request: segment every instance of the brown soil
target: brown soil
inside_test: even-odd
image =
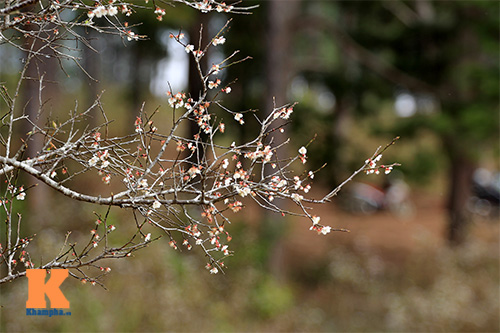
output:
[[[397,216],[387,211],[381,211],[368,215],[355,215],[342,210],[334,203],[327,204],[314,207],[314,214],[321,216],[321,223],[329,226],[349,229],[350,233],[340,232],[334,232],[324,236],[308,230],[310,225],[303,219],[297,219],[292,222],[291,230],[285,241],[286,262],[292,262],[301,257],[320,258],[339,246],[372,251],[383,257],[385,260],[394,261],[404,260],[411,253],[425,247],[439,248],[446,245],[446,232],[447,216],[443,197],[438,195],[430,195],[426,193],[413,194],[411,199],[414,205],[414,213],[408,216],[402,217]],[[474,217],[474,222],[470,229],[470,238],[479,238],[488,242],[499,242],[500,230],[498,220],[494,220]]]

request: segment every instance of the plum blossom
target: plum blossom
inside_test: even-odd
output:
[[[234,187],[237,192],[241,197],[245,197],[249,194],[251,193],[251,189],[247,186],[243,186],[237,185],[235,183]]]
[[[134,32],[130,31],[128,31],[126,32],[127,36],[127,39],[128,41],[137,40],[139,39],[139,35],[138,37]]]
[[[20,192],[16,197],[17,200],[21,200],[21,201],[25,199],[26,194],[27,193],[23,192],[24,190],[22,185],[19,189]]]
[[[178,108],[183,106],[184,104],[184,100],[186,97],[187,96],[183,93],[178,93],[168,99],[168,102],[171,107],[175,107]],[[170,95],[170,91],[166,94]]]
[[[93,10],[94,15],[98,18],[102,18],[100,17],[107,15],[108,13],[107,9],[103,6],[101,5],[97,7]]]
[[[212,74],[218,74],[220,71],[220,65],[218,64],[213,64],[211,70],[212,68]]]
[[[211,89],[217,88],[221,82],[220,78],[219,80],[218,78],[215,82],[213,81],[209,81],[208,84],[208,88]]]
[[[197,176],[195,175],[201,174],[201,172],[199,168],[194,166],[192,167],[188,170],[188,173],[191,178],[195,178]]]
[[[116,6],[109,6],[108,11],[108,15],[110,16],[114,16],[118,14],[118,10]]]
[[[331,228],[330,226],[325,226],[321,229],[321,233],[324,235],[328,234],[329,232],[330,234]]]
[[[109,159],[109,152],[110,151],[106,150],[105,151],[104,150],[100,156],[100,160],[102,161],[105,161],[108,157]]]
[[[379,167],[377,167],[377,162],[381,161],[382,155],[383,154],[379,154],[373,159],[370,158],[365,161],[365,165],[369,167],[363,171],[367,174],[376,174],[376,175],[380,174],[380,168],[384,169],[385,174],[389,174],[392,171],[393,167],[391,166],[386,166],[382,165]]]
[[[236,201],[234,202],[229,204],[228,206],[232,211],[236,213],[237,212],[241,210],[243,206],[242,202],[238,201]]]
[[[93,167],[94,166],[96,165],[99,160],[100,159],[96,156],[93,156],[88,162],[89,166]]]
[[[165,9],[158,7],[157,6],[154,12],[154,13],[158,15],[157,18],[160,21],[162,21],[163,17],[166,13]]]
[[[244,122],[243,115],[241,113],[237,113],[234,115],[234,119],[237,121],[242,125],[244,124]]]
[[[293,193],[291,196],[291,198],[295,201],[300,202],[303,198],[303,196],[296,193]]]
[[[283,108],[275,112],[273,116],[274,119],[281,118],[287,120],[288,120],[291,115],[293,112],[293,107],[288,107],[290,108]]]
[[[111,175],[107,174],[109,175],[104,176],[102,179],[103,182],[107,185],[111,184],[110,183],[111,177]]]
[[[212,44],[215,46],[224,44],[226,40],[223,36],[219,36],[221,37],[215,38],[214,38],[213,42],[212,40]]]
[[[331,227],[327,226],[322,226],[318,224],[314,224],[314,225],[310,227],[310,230],[315,230],[318,234],[318,235],[322,234],[325,235],[331,232]]]

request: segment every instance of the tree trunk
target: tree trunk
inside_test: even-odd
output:
[[[33,49],[33,52],[42,54],[36,57],[33,57],[27,65],[27,69],[25,75],[28,79],[24,80],[21,87],[21,102],[24,107],[24,112],[31,122],[23,122],[19,129],[21,132],[19,137],[24,138],[28,133],[34,129],[32,123],[43,129],[45,125],[45,115],[50,115],[50,109],[57,109],[59,91],[58,87],[55,83],[59,65],[53,51],[47,48],[43,48],[44,44],[39,39],[26,34],[24,45],[27,50]],[[32,189],[27,197],[27,202],[30,210],[37,213],[31,216],[33,222],[39,225],[44,225],[50,218],[50,213],[48,210],[51,194],[46,185],[42,184]],[[42,149],[44,144],[44,137],[40,134],[34,134],[27,143],[27,149],[24,153],[31,158],[35,157]],[[38,29],[38,25],[29,24],[25,29],[33,31],[36,36]],[[28,178],[26,186],[32,186],[39,183],[35,178]],[[46,101],[50,101],[50,103],[44,104]],[[42,115],[42,107],[45,113]],[[29,54],[25,53],[28,59]]]
[[[466,207],[469,198],[471,193],[472,185],[472,177],[474,169],[474,164],[466,155],[458,153],[451,153],[449,159],[451,163],[450,170],[448,201],[448,240],[451,245],[460,245],[466,240],[468,231],[470,224],[470,217]]]
[[[267,4],[267,18],[268,22],[266,52],[266,91],[264,105],[265,109],[264,112],[265,116],[270,114],[275,106],[277,107],[281,106],[287,102],[287,92],[288,84],[292,76],[291,71],[292,59],[291,55],[292,33],[291,24],[296,15],[300,5],[300,1],[292,1],[270,0]],[[268,264],[271,273],[278,279],[284,279],[285,275],[284,258],[284,245],[282,239],[284,221],[277,219],[275,213],[266,212],[263,228],[268,230],[264,231],[264,234],[271,238],[271,244],[270,255]],[[287,136],[277,131],[273,134],[275,143],[284,142]],[[285,147],[275,153],[278,159],[285,157]]]
[[[198,11],[196,21],[191,26],[189,33],[190,44],[194,45],[196,50],[197,48],[203,49],[204,45],[209,42],[210,38],[209,33],[209,16]],[[198,69],[197,64],[190,53],[189,58],[188,87],[188,91],[189,95],[194,101],[198,100],[203,89],[203,86]],[[197,164],[199,160],[203,159],[203,146],[198,144],[196,152],[191,158],[190,163]],[[200,132],[200,128],[197,123],[191,121],[189,127],[190,134],[187,136],[192,139],[197,134]],[[200,65],[202,70],[205,71],[208,69],[208,55],[206,55],[200,59]],[[201,39],[202,41],[202,45],[197,45],[200,38],[200,27],[203,26]],[[188,165],[187,168],[189,168],[193,165]],[[200,135],[204,135],[202,132]]]
[[[83,63],[85,70],[88,74],[82,73],[84,76],[83,80],[86,82],[86,103],[85,107],[88,107],[94,103],[100,92],[100,83],[102,70],[101,65],[101,56],[100,51],[102,48],[102,41],[97,38],[97,34],[92,28],[88,33],[88,43],[97,51],[95,51],[88,47],[83,47]],[[105,120],[101,116],[100,112],[94,110],[88,123],[93,127],[100,125]]]

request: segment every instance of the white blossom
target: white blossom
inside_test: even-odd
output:
[[[234,119],[240,123],[242,125],[244,124],[243,115],[241,113],[237,113],[234,115]]]
[[[214,41],[213,39],[212,43],[214,46],[220,45],[225,43],[226,39],[222,36],[218,37],[220,38],[214,38]]]
[[[303,196],[296,193],[293,193],[291,196],[292,199],[298,202],[300,202],[303,198]]]
[[[107,15],[108,12],[104,6],[101,5],[97,7],[93,10],[93,12],[97,18],[101,18],[103,16]]]
[[[88,162],[89,166],[93,167],[94,166],[96,165],[99,160],[100,159],[96,156],[93,156]]]
[[[322,234],[325,235],[329,233],[330,233],[331,229],[331,227],[330,226],[326,226],[322,228],[321,231]]]
[[[118,10],[116,6],[109,6],[108,11],[108,15],[111,16],[116,16],[114,15],[118,14]]]

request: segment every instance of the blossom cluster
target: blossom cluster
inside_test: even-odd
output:
[[[261,127],[252,141],[240,142],[230,136],[223,121],[245,125],[251,110],[227,110],[220,99],[221,93],[228,94],[232,91],[231,85],[222,74],[225,69],[241,60],[233,60],[237,52],[222,61],[206,66],[200,62],[212,48],[225,44],[227,24],[214,37],[197,45],[185,41],[185,34],[170,34],[198,65],[201,90],[193,96],[178,90],[166,92],[169,108],[165,111],[159,108],[150,113],[147,106],[142,107],[137,117],[130,124],[130,134],[117,137],[108,136],[108,123],[105,130],[76,130],[75,124],[87,117],[92,109],[100,106],[99,98],[86,112],[78,113],[60,129],[51,133],[43,132],[51,146],[45,147],[33,161],[24,161],[26,169],[55,189],[73,198],[109,207],[115,206],[134,210],[134,214],[137,230],[127,246],[110,249],[107,244],[109,233],[116,230],[116,225],[107,225],[101,218],[90,231],[90,241],[83,252],[103,248],[103,256],[130,257],[133,251],[157,239],[148,228],[156,228],[168,237],[168,245],[175,250],[198,248],[205,253],[208,259],[207,269],[214,275],[225,267],[223,260],[234,253],[229,246],[232,237],[226,229],[234,215],[245,210],[245,200],[254,202],[259,206],[282,215],[299,215],[313,222],[309,229],[323,235],[340,230],[320,224],[320,216],[310,215],[308,204],[326,202],[329,198],[314,200],[308,197],[316,171],[303,170],[308,160],[308,145],[301,146],[294,154],[283,157],[282,152],[288,148],[289,139],[275,133],[285,133],[284,128],[294,111],[294,104],[277,107],[263,120],[254,114]],[[127,22],[121,22],[120,14],[128,16],[133,14],[138,5],[112,0],[93,1],[91,5],[81,1],[76,9],[85,9],[83,26],[100,29],[92,20],[100,19],[99,24],[110,24],[124,39],[135,40],[141,38],[129,29]],[[94,190],[98,193],[83,193],[71,188],[67,179],[91,172],[96,172],[107,186]],[[232,11],[235,7],[213,1],[186,1],[182,2],[204,11]],[[153,117],[160,112],[170,112],[168,119],[172,119],[171,129],[164,134],[154,126]],[[24,200],[26,195],[24,187],[11,186],[9,199]],[[376,163],[382,158],[380,154],[367,161],[367,173],[379,173]],[[165,10],[157,6],[159,2],[153,2],[153,10],[158,20],[162,20]],[[81,255],[72,247],[69,254],[77,265]],[[20,252],[19,261],[32,264],[26,252]],[[95,280],[85,277],[80,281],[95,284]],[[111,182],[112,177],[122,178],[122,182]],[[382,166],[387,174],[393,166]],[[194,129],[194,133],[186,134],[186,128]],[[55,5],[55,11],[64,9]]]
[[[106,7],[107,6],[101,5],[97,5],[96,8],[92,10],[87,13],[89,19],[93,19],[94,17],[99,18],[103,17],[104,16],[114,16],[118,14],[118,7],[116,6],[110,5]],[[128,13],[128,9],[127,9],[126,5],[124,6],[120,6],[122,13]],[[116,1],[112,1],[113,4]]]
[[[205,13],[211,11],[215,10],[220,13],[221,12],[230,12],[233,8],[234,10],[234,6],[230,5],[226,5],[226,3],[224,2],[215,5],[215,8],[213,5],[214,1],[210,0],[202,0],[204,1],[195,2],[194,5],[195,8]]]
[[[103,151],[97,151],[95,155],[91,156],[93,157],[88,160],[88,165],[91,167],[98,167],[99,169],[99,175],[103,175],[102,180],[105,184],[109,185],[111,180],[111,175],[107,172],[109,165],[110,167],[110,162],[108,159],[110,156],[108,149]],[[97,164],[100,162],[100,165]]]
[[[377,167],[377,163],[381,160],[382,156],[382,154],[378,154],[375,158],[372,159],[370,158],[365,161],[365,163],[368,167],[365,171],[366,174],[376,174],[376,175],[380,174],[380,169],[384,170],[384,174],[389,174],[393,169],[392,165],[387,166],[385,165],[380,165],[380,167]]]

